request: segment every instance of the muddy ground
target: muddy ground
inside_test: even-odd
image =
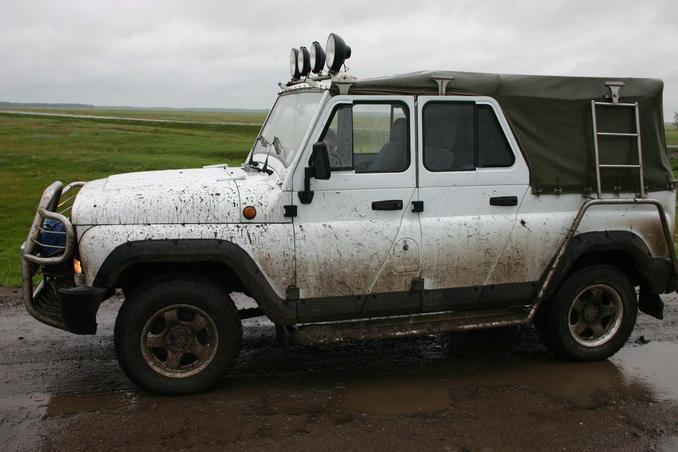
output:
[[[246,321],[244,342],[238,365],[214,392],[188,397],[154,397],[139,390],[126,379],[115,360],[112,341],[113,322],[121,302],[118,298],[104,304],[99,314],[100,334],[92,337],[71,335],[42,325],[28,316],[21,306],[17,290],[0,288],[0,450],[90,450],[105,449],[148,450],[186,449],[437,450],[678,450],[678,296],[668,297],[667,321],[660,322],[643,315],[627,347],[605,363],[580,364],[558,362],[542,348],[531,328],[513,328],[431,337],[319,347],[292,347],[286,352],[276,345],[273,325],[257,318]]]

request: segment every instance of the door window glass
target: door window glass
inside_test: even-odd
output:
[[[452,171],[475,170],[474,109],[475,105],[471,103],[451,103],[431,102],[424,106],[422,118],[423,126],[424,166],[430,171]]]
[[[424,106],[422,115],[423,129],[423,161],[425,168],[431,171],[473,171],[477,167],[483,168],[492,167],[507,167],[513,165],[515,157],[493,110],[489,105],[478,105],[467,102],[430,102]]]
[[[515,158],[503,131],[500,126],[493,109],[488,105],[478,105],[478,167],[508,167],[514,164]]]
[[[409,123],[407,113],[403,105],[395,103],[374,104],[374,103],[339,106],[334,112],[332,118],[321,139],[327,144],[331,167],[333,171],[353,170],[357,173],[396,172],[405,171],[409,166],[410,160],[409,137]]]

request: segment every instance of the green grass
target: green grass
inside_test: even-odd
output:
[[[198,167],[204,165],[220,163],[241,164],[258,131],[259,126],[231,125],[144,123],[102,120],[77,120],[64,118],[15,116],[0,114],[0,231],[0,286],[16,286],[20,284],[19,248],[31,223],[40,196],[45,187],[55,180],[66,182],[78,180],[90,180],[118,173],[158,169]]]
[[[1,107],[5,110],[34,112],[100,116],[146,119],[177,120],[182,121],[209,122],[235,123],[242,124],[261,124],[265,118],[266,112],[257,111],[217,112],[174,110],[157,110],[123,109],[83,108],[21,107],[8,107]]]
[[[678,146],[678,129],[675,128],[675,126],[671,126],[666,128],[666,140],[668,145]]]
[[[169,117],[162,111],[135,111],[149,119],[177,119],[202,122],[202,124],[160,123],[117,120],[59,118],[0,114],[0,232],[0,286],[18,286],[20,282],[19,246],[24,239],[33,217],[41,191],[54,180],[66,182],[78,180],[90,180],[118,173],[159,169],[197,167],[218,163],[241,164],[260,127],[249,125],[217,125],[204,123],[214,121],[232,123],[245,122],[241,113],[218,113],[211,117],[203,113],[177,112],[180,116]],[[667,143],[678,145],[678,131],[667,127]],[[672,160],[674,171],[678,176],[678,160]],[[264,120],[261,114],[256,121]]]

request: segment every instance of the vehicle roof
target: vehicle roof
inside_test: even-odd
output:
[[[359,80],[350,85],[349,94],[389,94],[438,95],[438,86],[434,78],[449,79],[445,95],[490,96],[499,102],[530,165],[532,189],[540,193],[587,192],[595,188],[595,172],[591,101],[609,102],[609,91],[604,82],[621,81],[625,84],[620,93],[620,102],[639,102],[639,107],[645,182],[649,190],[665,190],[673,184],[673,176],[666,149],[662,105],[663,83],[660,79],[607,77],[578,77],[500,74],[448,71],[424,71],[413,73]],[[632,159],[637,155],[632,140],[608,140],[601,148],[601,160],[605,154],[616,163],[638,163]],[[600,125],[611,131],[635,131],[635,120],[628,111],[600,112],[598,116]],[[637,191],[638,179],[629,176],[629,170],[606,170],[602,179],[604,191],[612,191],[616,186],[630,192]],[[333,85],[332,92],[337,95],[339,89]]]

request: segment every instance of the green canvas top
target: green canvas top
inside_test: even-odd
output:
[[[433,77],[453,78],[446,87],[446,95],[490,96],[498,101],[512,129],[530,168],[532,190],[544,194],[566,192],[587,193],[596,190],[595,165],[591,100],[610,102],[609,91],[605,85],[605,81],[622,81],[625,85],[620,92],[620,103],[638,102],[645,183],[649,191],[668,190],[673,188],[673,178],[665,141],[662,100],[663,81],[656,79],[575,77],[495,74],[445,71],[426,71],[388,77],[360,80],[351,85],[349,94],[390,94],[437,95],[439,89]],[[637,164],[637,150],[635,137],[599,137],[600,163]],[[598,107],[598,127],[600,132],[635,132],[635,118],[632,108],[612,107]],[[601,169],[601,179],[604,191],[638,192],[637,169],[615,169]],[[337,86],[333,85],[333,93],[338,93]]]

